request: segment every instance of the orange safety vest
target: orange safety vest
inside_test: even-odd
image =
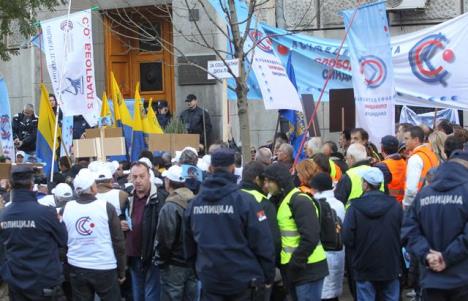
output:
[[[433,151],[427,146],[426,145],[422,145],[413,152],[412,156],[417,155],[422,159],[423,163],[423,167],[419,181],[418,186],[418,192],[422,188],[425,182],[425,179],[428,172],[431,168],[436,167],[439,165],[439,160]]]
[[[407,162],[402,158],[397,160],[389,158],[384,160],[383,163],[385,163],[389,170],[392,176],[392,181],[388,185],[389,194],[397,199],[397,201],[401,203],[404,197],[404,193],[406,176]]]
[[[330,158],[330,175],[333,181],[333,182],[337,183],[341,179],[342,175],[342,171],[340,167],[332,160]]]

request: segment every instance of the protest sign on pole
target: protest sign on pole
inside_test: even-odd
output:
[[[381,1],[376,3],[368,4],[359,7],[353,24],[349,27],[354,10],[346,10],[342,12],[345,25],[349,32],[347,39],[351,59],[353,84],[356,107],[356,125],[367,130],[372,142],[379,146],[382,137],[386,135],[393,135],[395,126],[395,93],[389,28],[387,20],[385,2]]]
[[[100,109],[96,94],[93,48],[91,9],[89,9],[71,14],[43,21],[41,21],[41,26],[43,34],[44,52],[46,57],[49,74],[51,79],[54,92],[64,116],[83,115],[91,125],[97,124]]]
[[[7,87],[5,81],[0,74],[0,140],[3,153],[4,156],[9,156],[13,161],[15,157],[15,149],[13,141],[12,121],[10,108],[9,97]]]

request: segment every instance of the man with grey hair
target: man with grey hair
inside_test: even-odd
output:
[[[266,147],[261,147],[257,152],[254,160],[262,163],[266,165],[266,166],[271,165],[272,161],[272,153],[270,149]]]
[[[12,124],[13,138],[16,149],[23,151],[29,154],[33,154],[36,149],[36,138],[38,122],[38,118],[34,112],[34,106],[31,104],[26,104],[24,107],[22,112],[15,115],[13,118]]]
[[[347,163],[350,167],[348,171],[344,173],[341,179],[338,183],[335,190],[335,197],[341,201],[346,205],[349,206],[348,202],[353,199],[358,198],[363,194],[362,185],[362,178],[360,175],[361,172],[369,168],[370,168],[370,162],[367,157],[367,152],[365,147],[361,144],[357,143],[352,143],[349,147],[347,151],[346,158]]]
[[[286,143],[282,143],[278,149],[277,156],[277,162],[282,164],[286,166],[289,169],[291,169],[294,162],[294,158],[293,156],[294,152],[294,148],[290,144]]]
[[[312,137],[306,142],[305,147],[305,151],[306,155],[308,158],[312,158],[313,155],[319,153],[321,153],[322,146],[322,141],[321,137]]]
[[[63,221],[66,226],[68,234],[68,243],[67,260],[70,266],[70,281],[74,300],[93,300],[96,293],[102,301],[120,300],[120,294],[119,282],[123,283],[125,279],[126,260],[125,251],[125,242],[119,219],[116,213],[114,206],[104,200],[96,198],[97,190],[94,173],[86,168],[80,171],[73,181],[75,192],[79,199],[67,202],[63,211]]]

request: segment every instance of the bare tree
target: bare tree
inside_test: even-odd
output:
[[[251,145],[247,95],[249,90],[247,81],[250,71],[251,62],[255,53],[256,46],[268,37],[258,37],[251,48],[245,47],[251,28],[256,28],[257,24],[251,24],[258,21],[254,16],[262,13],[263,10],[270,9],[275,1],[269,0],[248,0],[248,13],[246,18],[240,18],[234,0],[218,0],[223,12],[227,27],[213,14],[206,0],[180,0],[180,4],[163,5],[150,8],[143,11],[135,8],[115,9],[102,12],[111,22],[111,26],[105,29],[110,30],[124,40],[132,39],[160,45],[163,49],[170,52],[175,56],[182,57],[183,64],[193,66],[206,72],[222,83],[222,81],[208,71],[207,66],[203,66],[193,61],[180,49],[172,42],[159,35],[151,19],[155,17],[160,18],[169,18],[174,27],[174,35],[178,35],[188,42],[206,49],[215,54],[218,60],[222,61],[234,79],[234,85],[228,85],[228,89],[234,91],[237,97],[237,110],[240,128],[240,139],[242,146],[242,154],[243,162],[247,164],[251,159],[250,149]],[[201,25],[196,18],[192,18],[194,33],[188,33],[181,28],[177,28],[174,19],[178,14],[190,15],[195,8],[200,10],[212,26],[209,31],[203,30]],[[238,77],[227,62],[227,58],[234,58],[240,60]],[[220,35],[229,42],[232,49],[216,45],[216,38]],[[307,24],[303,24],[304,17],[295,25],[299,27],[307,27]],[[310,6],[303,14],[308,14],[314,0],[310,0]],[[128,44],[128,51],[132,50],[134,44]],[[314,21],[315,15],[310,22]]]

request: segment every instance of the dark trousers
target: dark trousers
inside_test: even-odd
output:
[[[172,265],[166,265],[160,268],[161,294],[161,301],[191,301],[196,300],[197,290],[197,281],[194,270],[191,268]]]
[[[33,292],[29,292],[19,289],[14,288],[10,286],[9,289],[9,295],[10,301],[56,301],[60,299],[58,298],[62,295],[59,288],[56,288],[56,289],[55,293],[50,296],[45,296],[44,292],[42,291]]]
[[[202,301],[265,301],[264,290],[263,288],[259,289],[249,289],[239,294],[235,295],[221,295],[208,292],[204,291],[202,287],[201,300]]]
[[[426,301],[464,301],[468,300],[468,285],[462,287],[454,289],[447,290],[437,289],[424,289],[423,292],[423,300]]]
[[[113,301],[120,300],[120,290],[117,277],[117,272],[115,269],[111,270],[96,270],[86,269],[70,266],[70,279],[72,290],[73,301],[93,301],[96,293],[102,301]]]

